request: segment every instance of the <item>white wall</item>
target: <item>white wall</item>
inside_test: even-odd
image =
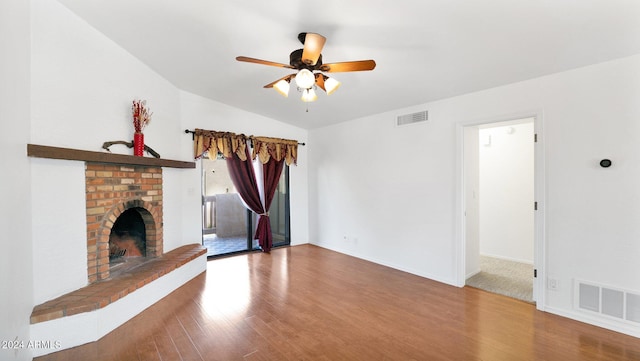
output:
[[[56,1],[32,0],[32,62],[32,127],[31,141],[36,144],[100,151],[103,141],[133,139],[133,127],[131,119],[131,103],[134,98],[146,99],[153,114],[151,122],[144,131],[146,144],[168,159],[179,159],[183,153],[175,140],[176,134],[180,134],[179,119],[180,115],[179,92],[175,87],[141,62]],[[122,146],[112,146],[110,151],[117,153],[132,154],[132,150]]]
[[[533,264],[534,258],[534,145],[533,137],[534,131],[533,118],[526,123],[502,125],[496,124],[488,128],[479,129],[479,195],[480,201],[479,234],[480,254],[504,259]]]
[[[465,241],[465,280],[480,272],[480,197],[479,174],[480,170],[479,151],[479,130],[477,126],[467,126],[463,128],[463,174],[464,178],[463,182],[464,188],[464,222],[465,228],[463,237]]]
[[[398,127],[394,124],[396,112],[384,113],[328,127],[310,131],[310,162],[313,166],[310,172],[310,184],[313,243],[451,284],[455,282],[453,229],[455,181],[455,129],[451,121],[441,121],[441,110],[429,106],[429,122]],[[400,114],[411,113],[426,107],[403,109]]]
[[[546,273],[559,281],[559,290],[547,293],[542,306],[546,310],[621,330],[621,325],[580,313],[572,308],[572,282],[577,278],[640,292],[640,222],[636,221],[640,210],[640,126],[640,55],[630,57],[387,113],[379,114],[311,131],[308,139],[314,146],[310,151],[311,233],[316,244],[452,284],[459,284],[458,262],[462,262],[457,206],[462,183],[457,170],[459,140],[456,128],[465,123],[513,119],[517,116],[541,114],[544,122],[545,170],[546,199],[537,199],[546,217],[545,242]],[[428,108],[430,121],[409,127],[394,128],[394,116]],[[608,169],[599,168],[598,161],[603,158],[612,158],[614,165]],[[640,334],[638,324],[632,326],[624,332]]]
[[[38,304],[87,285],[87,246],[85,186],[85,175],[84,162],[55,160],[35,158],[30,160],[31,167],[32,221],[32,235],[34,270],[33,286],[35,303]]]
[[[30,338],[29,319],[32,308],[33,293],[31,228],[29,183],[31,175],[26,154],[26,144],[29,138],[30,96],[30,36],[29,1],[17,0],[0,1],[0,82],[0,164],[3,170],[0,179],[0,227],[2,230],[0,260],[0,327],[0,340],[7,341],[15,340],[28,342]],[[1,348],[0,353],[0,360],[31,360],[31,351],[25,348],[9,349]]]

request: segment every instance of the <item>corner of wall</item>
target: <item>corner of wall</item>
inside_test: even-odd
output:
[[[3,250],[0,254],[0,316],[0,339],[14,343],[0,349],[0,360],[31,360],[32,351],[24,346],[30,339],[29,318],[33,304],[33,271],[31,231],[30,173],[29,160],[26,156],[26,145],[30,139],[30,111],[31,107],[30,94],[30,60],[31,56],[30,41],[30,2],[20,0],[0,1],[0,51],[3,55],[0,69],[0,162],[3,166],[2,185],[0,189],[0,229],[4,230],[0,242]]]

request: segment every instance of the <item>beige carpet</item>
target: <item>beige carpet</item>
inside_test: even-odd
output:
[[[533,302],[533,266],[530,264],[521,263],[490,257],[480,256],[480,264],[481,272],[468,279],[466,283],[469,286],[485,290],[490,292],[504,295],[528,302]]]

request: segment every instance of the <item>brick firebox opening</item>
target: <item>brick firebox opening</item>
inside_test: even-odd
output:
[[[143,166],[117,165],[87,162],[85,174],[86,192],[87,258],[88,280],[90,284],[110,277],[109,248],[109,239],[111,230],[119,216],[128,210],[135,210],[143,218],[146,236],[146,257],[155,257],[163,255],[162,172],[162,167]]]

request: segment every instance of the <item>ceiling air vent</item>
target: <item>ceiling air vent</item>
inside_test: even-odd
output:
[[[423,122],[428,120],[428,111],[424,111],[402,115],[397,116],[396,122],[396,126],[401,126],[418,123]]]

